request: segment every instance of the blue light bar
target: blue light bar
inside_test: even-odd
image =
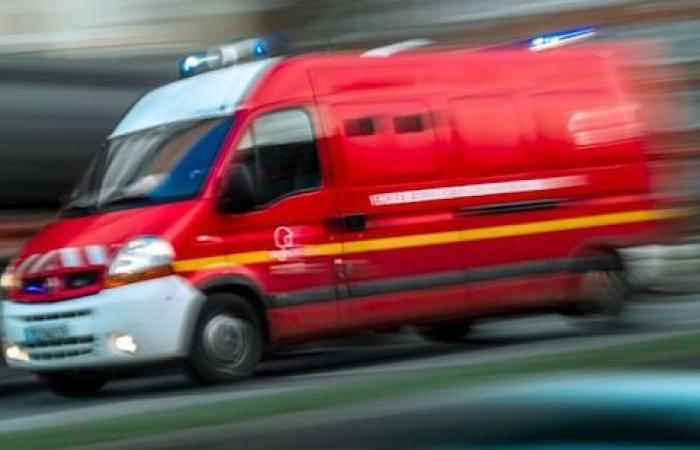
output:
[[[217,63],[219,59],[218,55],[214,55],[207,52],[200,52],[198,53],[191,54],[179,60],[179,74],[181,78],[184,78],[199,74],[213,67]]]
[[[556,48],[593,37],[597,31],[592,27],[580,27],[574,29],[566,30],[539,35],[528,40],[528,47],[533,51],[538,51]]]
[[[260,59],[270,57],[273,53],[277,53],[286,45],[286,39],[284,35],[274,35],[261,39],[246,39],[228,44],[208,49],[207,51],[190,54],[179,61],[179,72],[181,78],[189,77],[203,72],[228,66],[253,59]]]
[[[261,39],[256,41],[253,48],[253,56],[257,58],[264,58],[269,56],[268,43],[265,39]]]

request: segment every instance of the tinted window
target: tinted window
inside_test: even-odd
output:
[[[312,126],[308,116],[303,110],[286,110],[265,115],[256,120],[241,141],[236,156],[236,162],[246,166],[253,179],[257,205],[262,206],[295,192],[306,191],[319,187],[321,182],[319,161]]]
[[[393,118],[394,128],[396,133],[415,133],[423,131],[425,127],[424,122],[423,116],[419,114],[415,115],[399,116]]]
[[[365,118],[349,119],[344,121],[345,133],[348,136],[365,136],[375,134],[375,126],[374,119],[370,117]]]
[[[410,183],[436,180],[440,172],[442,150],[438,143],[427,106],[420,101],[393,101],[340,103],[332,106],[332,116],[337,118],[340,131],[334,137],[334,144],[342,161],[343,170],[337,174],[342,183],[359,187],[382,186],[395,183]],[[369,135],[351,136],[354,132],[373,132]]]

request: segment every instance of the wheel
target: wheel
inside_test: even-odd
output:
[[[40,374],[39,377],[50,391],[58,395],[73,398],[82,398],[96,395],[109,380],[110,376],[106,373],[81,371],[73,371],[69,372],[62,372],[46,374]]]
[[[422,326],[417,328],[417,333],[427,340],[435,342],[448,343],[457,343],[463,341],[466,336],[471,330],[471,322],[461,321],[459,322],[452,322],[440,323],[427,326]]]
[[[577,302],[565,311],[565,315],[572,319],[576,325],[594,329],[606,329],[617,328],[623,324],[623,313],[632,291],[624,276],[624,272],[620,270],[598,270],[581,274],[579,282],[579,298]]]
[[[194,333],[187,365],[189,373],[196,381],[206,384],[213,384],[231,382],[249,376],[253,372],[263,353],[264,345],[263,325],[261,319],[250,302],[244,298],[230,293],[214,293],[208,299],[201,313]]]

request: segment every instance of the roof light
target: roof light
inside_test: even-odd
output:
[[[179,72],[181,78],[189,77],[203,72],[228,66],[248,60],[266,58],[270,56],[275,47],[280,47],[281,49],[283,38],[272,36],[264,39],[247,39],[216,47],[211,48],[206,51],[191,54],[180,60],[179,65]]]
[[[531,38],[528,42],[529,50],[536,51],[546,50],[559,47],[590,38],[594,36],[597,31],[592,27],[581,27],[578,28],[550,33],[545,34]]]
[[[267,57],[268,55],[268,46],[266,41],[261,39],[256,42],[253,49],[253,56],[256,57],[260,58]]]
[[[192,76],[213,68],[212,66],[219,62],[216,55],[211,55],[206,52],[201,52],[199,53],[191,54],[180,60],[179,65],[179,73],[181,78]]]

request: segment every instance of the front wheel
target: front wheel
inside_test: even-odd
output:
[[[189,372],[195,380],[205,384],[213,384],[231,382],[251,375],[263,355],[264,339],[262,320],[250,302],[244,298],[230,293],[215,293],[210,296],[201,313],[195,330],[187,365]]]
[[[96,395],[109,380],[110,376],[106,373],[81,371],[74,371],[70,372],[63,372],[44,374],[39,375],[39,377],[49,390],[60,396],[74,398],[82,398]]]

